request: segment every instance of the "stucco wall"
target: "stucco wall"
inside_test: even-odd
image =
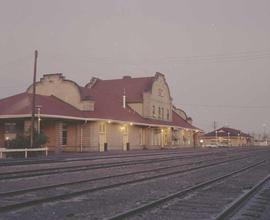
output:
[[[129,139],[130,147],[131,151],[133,149],[140,149],[144,148],[140,145],[141,133],[140,135],[141,130],[140,132],[140,127],[138,126],[129,126]]]
[[[107,124],[107,136],[108,150],[123,150],[123,131],[119,128],[123,125],[112,123],[111,124]]]
[[[49,75],[44,75],[44,76],[36,85],[36,93],[42,95],[46,95],[48,96],[53,95],[66,102],[81,110],[93,110],[94,105],[94,101],[89,101],[81,100],[81,97],[79,89],[77,84],[74,82],[67,80],[60,74],[47,74]],[[32,91],[32,86],[26,91],[31,93]]]
[[[143,110],[143,103],[129,103],[128,105],[135,111],[140,115],[143,116],[144,115]]]
[[[173,120],[172,119],[172,103],[168,86],[166,82],[164,77],[160,76],[153,82],[153,83],[151,91],[144,93],[143,98],[144,98],[143,103],[143,108],[144,116],[150,118],[159,119],[167,121],[167,109],[169,112],[169,121]],[[159,116],[159,108],[164,110],[163,111],[163,119],[162,116],[162,112]],[[155,106],[155,114],[153,117],[153,106]]]

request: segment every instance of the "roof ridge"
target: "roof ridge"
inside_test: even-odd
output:
[[[138,77],[124,78],[110,79],[98,79],[101,81],[112,81],[123,80],[127,80],[142,79],[148,79],[153,78],[154,80],[155,76],[149,76],[147,77]]]

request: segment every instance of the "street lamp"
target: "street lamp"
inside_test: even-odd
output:
[[[230,132],[228,132],[228,146],[230,146]]]
[[[204,140],[202,138],[200,141],[201,146],[203,147]]]

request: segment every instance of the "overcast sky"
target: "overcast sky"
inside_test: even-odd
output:
[[[151,76],[158,72],[164,73],[171,90],[174,104],[183,109],[193,118],[194,124],[208,131],[212,129],[213,121],[217,121],[219,127],[224,125],[241,129],[247,132],[263,132],[264,127],[269,132],[270,126],[270,0],[264,0],[105,0],[0,0],[0,99],[24,91],[31,84],[33,71],[33,54],[35,49],[39,50],[38,69],[38,79],[42,74],[59,72],[81,85],[85,85],[93,75],[103,79],[119,78],[126,74],[134,77]]]

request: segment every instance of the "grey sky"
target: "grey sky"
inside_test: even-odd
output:
[[[264,123],[268,132],[270,128],[270,4],[270,0],[106,0],[5,0],[0,0],[0,98],[15,94],[25,90],[32,80],[33,68],[33,49],[39,49],[38,72],[38,78],[45,73],[63,72],[66,77],[84,85],[94,76],[107,79],[120,77],[124,75],[139,76],[149,76],[158,71],[165,74],[174,100],[174,104],[184,109],[194,120],[194,124],[206,130],[210,130],[215,119],[219,126],[227,125],[249,132],[262,132]]]

